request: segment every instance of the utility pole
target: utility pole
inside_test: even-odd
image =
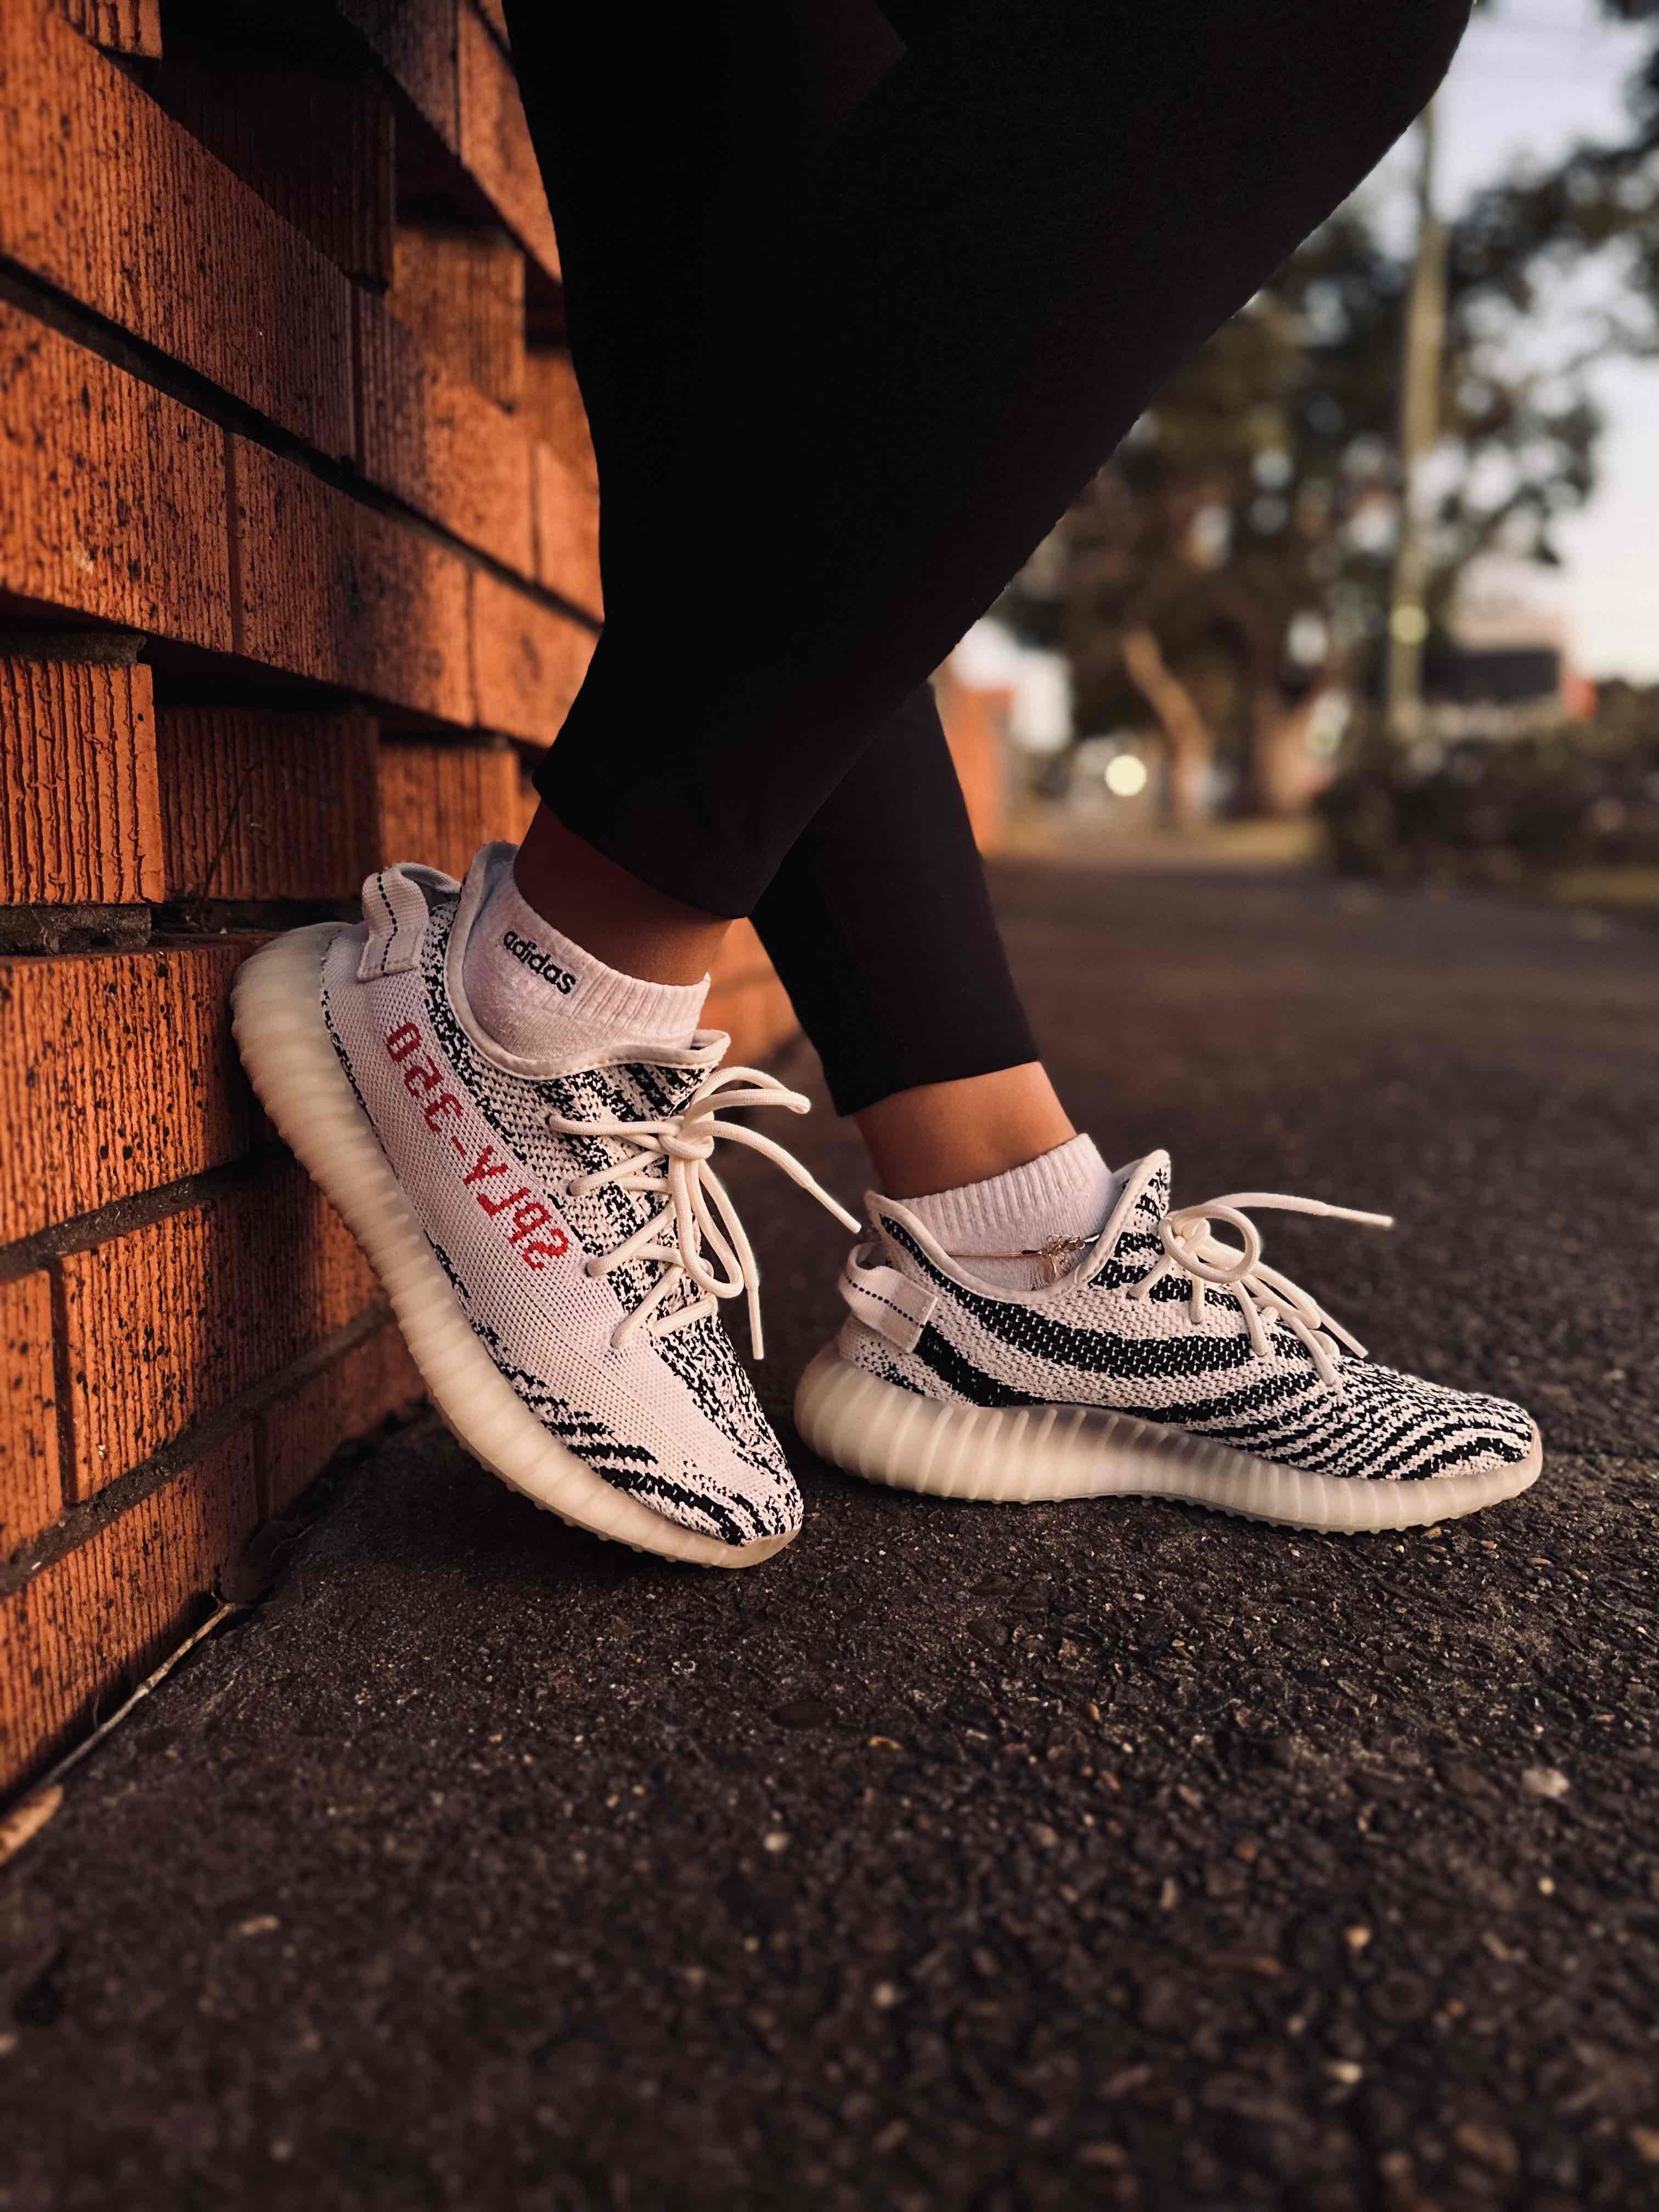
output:
[[[1425,603],[1428,574],[1428,536],[1423,481],[1424,464],[1438,439],[1440,376],[1444,339],[1448,234],[1433,203],[1436,137],[1435,111],[1431,102],[1419,119],[1419,161],[1416,245],[1401,345],[1398,422],[1401,473],[1399,527],[1390,591],[1386,699],[1389,730],[1397,740],[1412,744],[1421,733],[1423,646],[1429,629]]]

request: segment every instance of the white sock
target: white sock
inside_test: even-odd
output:
[[[1122,1176],[1109,1169],[1091,1137],[1082,1133],[1036,1158],[995,1176],[941,1193],[903,1201],[953,1257],[962,1260],[976,1277],[1008,1289],[1033,1289],[1073,1267],[1085,1246],[1103,1231],[1121,1188]]]
[[[595,1055],[623,1044],[675,1050],[688,1047],[697,1027],[710,978],[689,985],[668,985],[631,977],[606,965],[546,921],[522,898],[510,866],[502,872],[475,920],[464,956],[464,982],[472,1012],[483,1030],[507,1051],[524,1057],[566,1059],[591,1050]]]

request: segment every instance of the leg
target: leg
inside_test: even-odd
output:
[[[717,257],[720,192],[732,167],[798,174],[806,151],[824,143],[904,49],[873,3],[825,9],[811,0],[757,7],[746,0],[726,0],[696,20],[665,22],[641,52],[632,39],[515,5],[511,10],[515,60],[561,243],[569,342],[592,430],[601,479],[601,565],[607,609],[625,606],[649,588],[665,481],[685,439],[694,366],[709,344],[710,263]],[[690,981],[710,965],[726,927],[708,900],[661,892],[570,830],[544,804],[526,838],[514,872],[529,904],[619,969],[670,982]]]
[[[717,191],[731,169],[798,173],[805,151],[823,144],[904,50],[882,14],[805,3],[750,21],[728,7],[719,44],[689,43],[644,83],[645,112],[630,136],[641,93],[634,75],[560,76],[571,95],[553,130],[535,91],[556,59],[539,13],[514,27],[564,255],[570,339],[600,462],[606,605],[622,605],[647,584],[661,518],[661,483],[684,435],[688,366],[704,345]],[[754,918],[824,1064],[839,1109],[852,1113],[900,1090],[936,1101],[925,1139],[902,1140],[949,1182],[994,1172],[1072,1135],[1043,1073],[1002,951],[973,839],[931,692],[925,684],[895,706],[826,805],[785,857]],[[611,964],[634,975],[682,983],[702,973],[718,945],[718,921],[628,873],[567,829],[544,804],[519,854],[517,880],[530,903]],[[928,1186],[878,1132],[872,1137],[878,1171],[887,1187],[913,1193]],[[655,152],[650,164],[633,158],[642,130]],[[981,1079],[995,1073],[994,1101]]]
[[[894,713],[799,838],[755,910],[756,925],[821,1058],[837,1110],[857,1115],[882,1189],[907,1197],[991,1176],[1067,1140],[1075,1133],[1048,1080],[1008,969],[962,794],[930,690],[924,685]]]
[[[544,802],[533,817],[514,863],[515,881],[529,906],[612,968],[634,976],[676,986],[690,985],[707,974],[730,924],[657,890],[567,829]]]
[[[926,676],[1123,434],[1176,362],[1246,297],[1383,151],[1434,87],[1463,24],[1463,0],[1380,13],[1353,0],[1182,0],[1170,7],[987,2],[926,30],[811,164],[803,185],[733,167],[717,207],[716,310],[688,390],[691,424],[659,483],[656,531],[610,622],[541,786],[565,825],[660,890],[718,914],[746,912],[883,717]],[[637,108],[641,58],[615,17],[558,29],[556,49],[523,56],[544,145],[593,125],[576,111],[617,85]],[[617,160],[638,158],[639,132],[619,137]]]
[[[676,127],[708,61],[691,39],[647,80],[591,25],[578,52],[527,19],[519,52],[570,264],[572,340],[584,360],[607,495],[607,637],[542,782],[566,827],[659,892],[724,915],[750,902],[789,854],[787,872],[757,916],[830,1069],[839,1101],[862,1108],[883,1176],[907,1189],[966,1165],[1012,1095],[1024,1103],[993,1158],[1028,1158],[1066,1132],[1007,993],[1000,997],[990,1069],[978,985],[1001,964],[961,827],[935,811],[933,850],[971,945],[943,917],[915,994],[886,981],[902,931],[860,951],[838,909],[850,869],[879,909],[883,881],[873,856],[902,763],[864,788],[856,773],[807,837],[795,837],[878,728],[888,752],[903,742],[892,714],[1116,440],[1174,360],[1264,276],[1405,124],[1443,67],[1462,19],[1455,0],[1379,28],[1346,9],[1307,9],[1264,38],[1261,8],[1238,1],[1142,24],[1123,9],[975,9],[965,23],[911,4],[890,9],[914,49],[896,65],[878,21],[842,47],[829,106],[869,88],[849,125],[755,126],[756,102],[717,101],[727,126],[718,152],[689,160]],[[684,332],[702,312],[692,270],[725,289],[691,386]],[[750,589],[743,622],[698,591],[738,574]],[[663,665],[700,669],[695,698],[659,695]],[[791,190],[782,141],[816,148],[806,186]],[[641,140],[675,149],[673,189],[635,153]],[[674,551],[674,510],[711,541]],[[726,41],[774,38],[727,13]],[[691,973],[700,943],[688,928],[679,963],[660,973]],[[944,1052],[894,1016],[908,1002]],[[775,198],[784,210],[768,234],[751,208]],[[981,301],[994,289],[1007,305],[988,328]],[[646,296],[654,326],[617,309]],[[641,492],[631,525],[616,488]],[[837,946],[818,975],[813,942]],[[582,222],[599,243],[580,260]]]

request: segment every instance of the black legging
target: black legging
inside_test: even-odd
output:
[[[1036,1054],[1007,970],[927,678],[1064,511],[1182,357],[1243,302],[1376,161],[1433,92],[1467,21],[1466,0],[728,0],[704,9],[568,10],[507,0],[516,64],[561,245],[570,343],[599,462],[605,625],[581,690],[536,781],[565,826],[661,890],[717,915],[753,915],[845,1112],[902,1089],[1017,1064]]]

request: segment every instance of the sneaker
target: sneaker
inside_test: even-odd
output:
[[[1158,1495],[1311,1529],[1359,1532],[1431,1524],[1516,1495],[1533,1484],[1542,1465],[1540,1433],[1524,1410],[1496,1397],[1462,1393],[1367,1363],[1363,1348],[1307,1294],[1261,1261],[1261,1235],[1245,1209],[1276,1208],[1388,1226],[1389,1218],[1272,1194],[1242,1194],[1171,1211],[1169,1156],[1158,1151],[1132,1166],[1108,1224],[1054,1283],[1012,1295],[975,1279],[902,1205],[873,1193],[866,1200],[877,1235],[854,1249],[841,1281],[850,1318],[802,1376],[794,1410],[803,1439],[840,1468],[891,1485],[953,1498],[1023,1502],[1115,1494]],[[1234,1245],[1210,1233],[1218,1223],[1239,1237]]]
[[[718,1139],[761,1151],[848,1225],[860,1226],[773,1140],[718,1113],[771,1105],[805,1113],[810,1102],[756,1070],[719,1066],[730,1039],[704,1030],[680,1053],[619,1046],[599,1062],[538,1064],[502,1052],[476,1025],[462,982],[467,934],[512,848],[483,849],[464,885],[428,867],[398,865],[368,878],[361,924],[322,923],[279,936],[243,964],[234,991],[235,1037],[256,1091],[278,1131],[339,1211],[377,1271],[434,1405],[464,1445],[508,1484],[583,1529],[674,1559],[725,1567],[757,1564],[788,1543],[801,1522],[794,1479],[717,1314],[720,1300],[747,1295],[754,1352],[761,1353],[755,1260],[732,1205],[708,1164]]]

